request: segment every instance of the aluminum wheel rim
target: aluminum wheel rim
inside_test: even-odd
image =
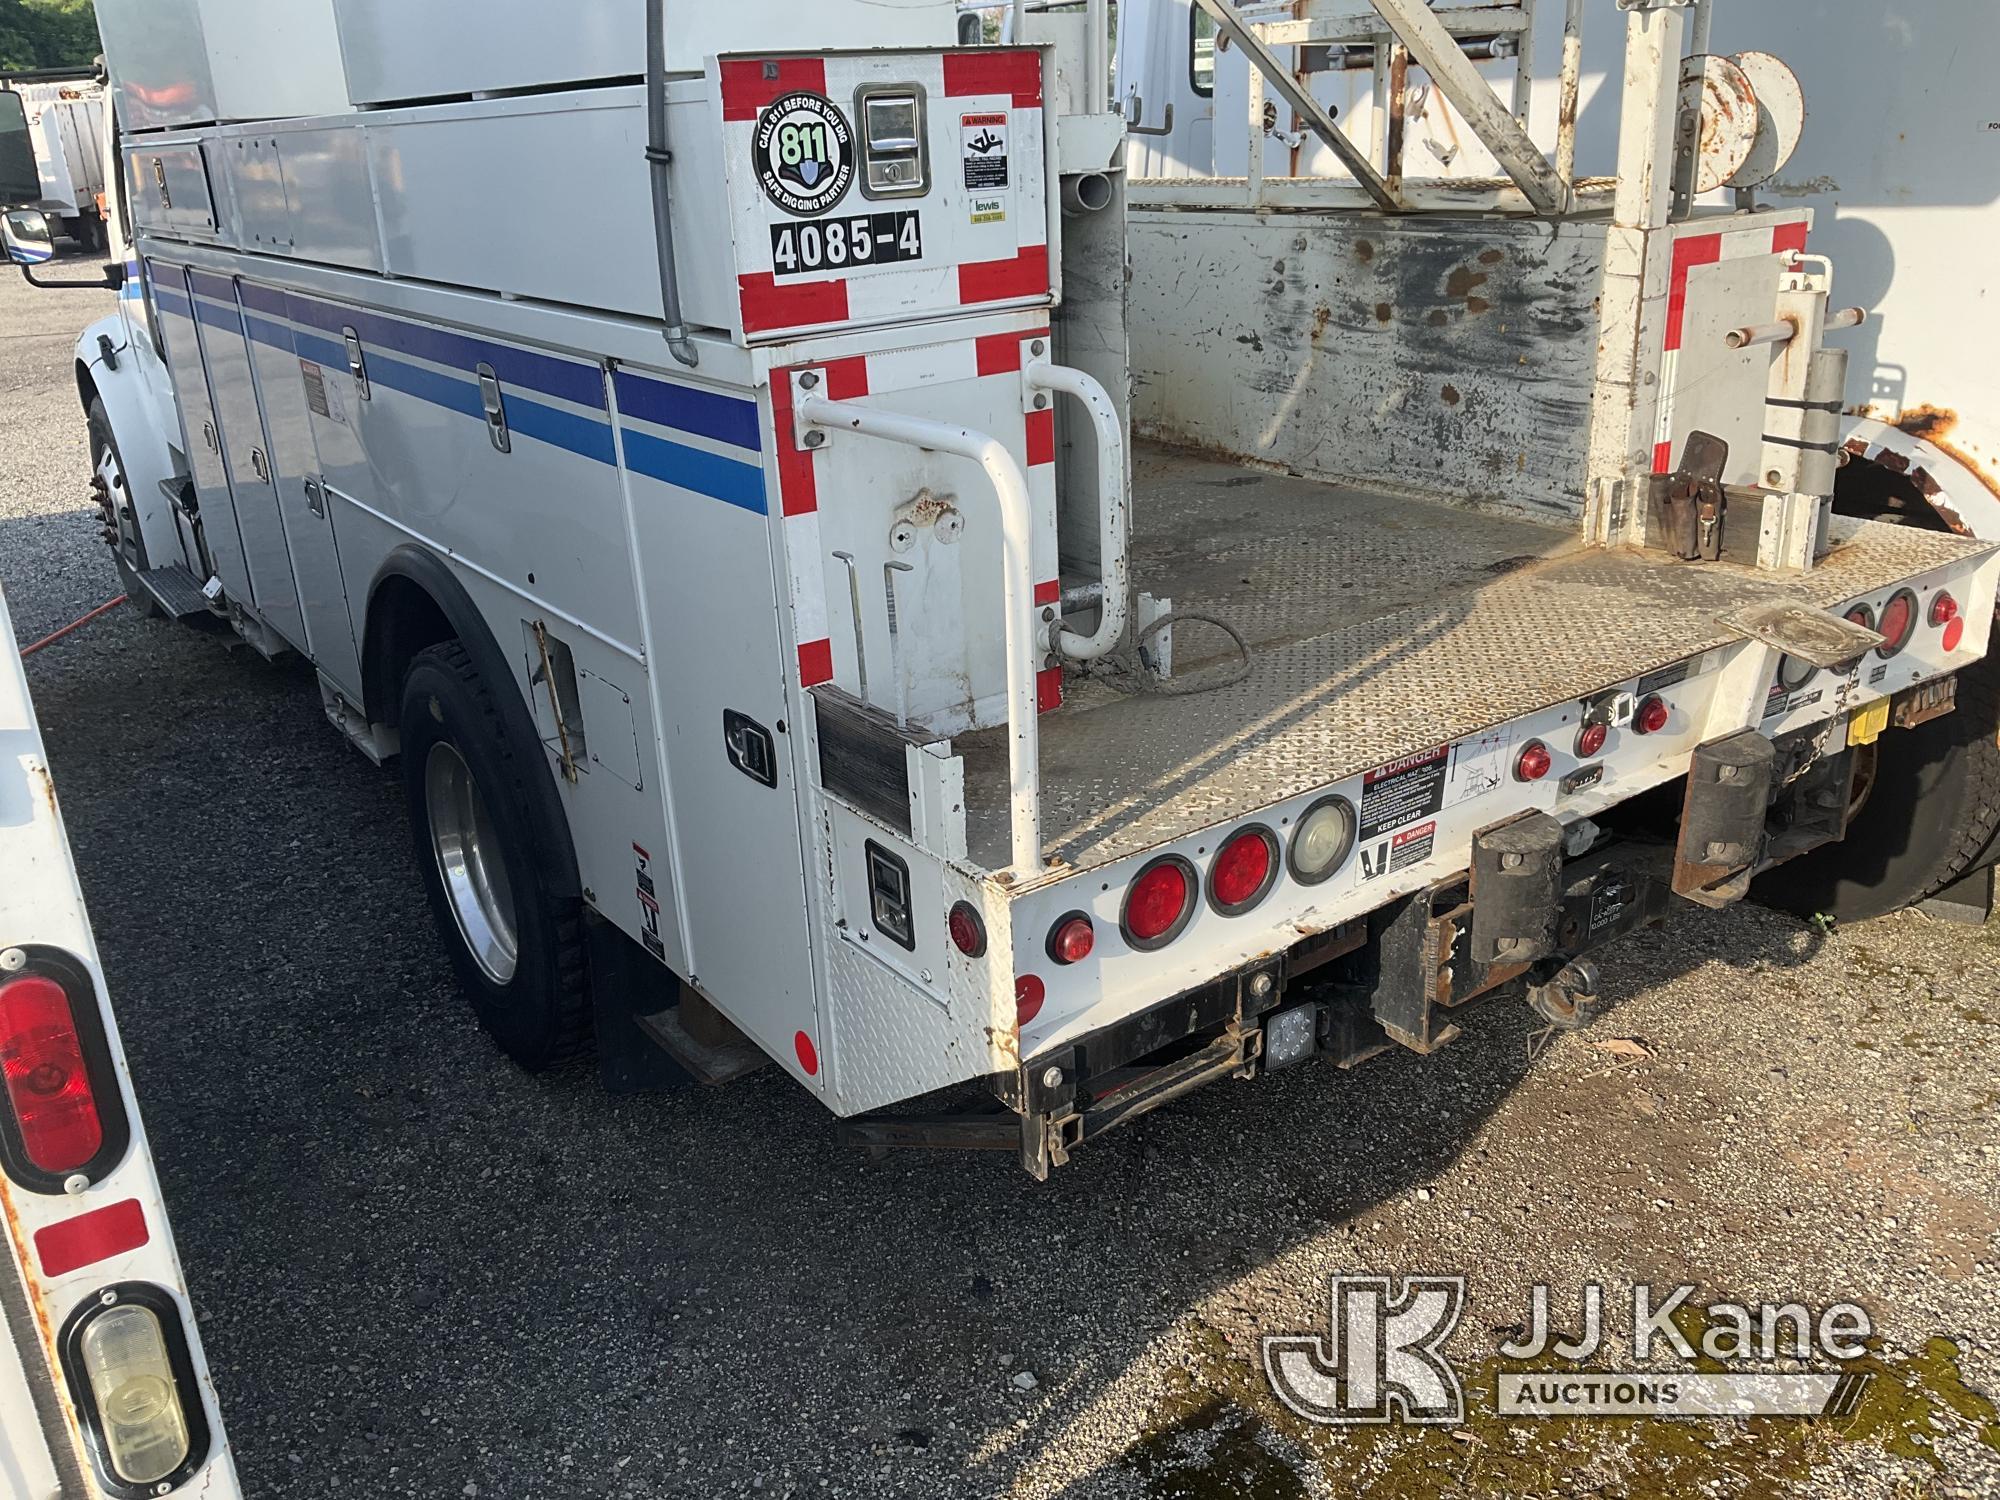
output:
[[[467,764],[453,746],[440,741],[432,746],[426,763],[425,788],[430,835],[442,885],[466,947],[482,971],[497,985],[508,985],[517,969],[518,947],[515,907],[500,841],[477,784]]]

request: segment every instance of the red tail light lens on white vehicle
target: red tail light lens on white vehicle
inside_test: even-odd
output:
[[[1046,985],[1040,978],[1034,975],[1021,975],[1016,980],[1017,1025],[1024,1026],[1033,1021],[1042,1009],[1046,999]]]
[[[1576,756],[1582,760],[1591,760],[1603,751],[1608,741],[1609,728],[1601,723],[1586,724],[1580,731],[1576,743]]]
[[[1254,826],[1231,835],[1220,848],[1210,868],[1207,887],[1210,904],[1220,915],[1238,916],[1256,907],[1268,894],[1277,880],[1280,864],[1277,837],[1264,827]]]
[[[954,946],[967,957],[976,958],[983,957],[987,949],[987,937],[984,923],[976,909],[968,902],[961,900],[953,905],[948,916],[948,930]]]
[[[1049,957],[1059,965],[1067,966],[1081,961],[1089,956],[1094,948],[1094,929],[1087,915],[1080,912],[1072,912],[1060,918],[1050,931],[1046,946]]]
[[[1932,600],[1928,614],[1930,625],[1941,630],[1941,646],[1947,652],[1956,651],[1963,640],[1964,622],[1957,600],[1948,592],[1940,591]]]
[[[1193,915],[1198,879],[1192,865],[1180,856],[1168,855],[1155,859],[1142,869],[1129,888],[1121,920],[1121,930],[1128,944],[1142,951],[1158,950],[1173,941],[1186,926]]]
[[[1525,783],[1539,782],[1548,775],[1553,765],[1553,758],[1545,744],[1535,739],[1524,746],[1517,759],[1515,770],[1516,779]]]
[[[1917,620],[1918,608],[1916,597],[1910,590],[1898,590],[1885,604],[1876,628],[1885,638],[1884,644],[1877,648],[1877,654],[1884,659],[1892,658],[1904,649],[1914,632]]]
[[[1636,732],[1642,734],[1656,733],[1665,728],[1672,714],[1665,701],[1658,694],[1650,695],[1639,704],[1634,716],[1633,727]]]
[[[116,1493],[166,1494],[195,1473],[208,1456],[209,1432],[177,1304],[162,1289],[143,1283],[128,1283],[103,1289],[73,1314],[60,1335],[59,1352],[92,1458],[107,1486]]]
[[[0,1068],[25,1157],[34,1167],[49,1173],[70,1173],[89,1163],[103,1147],[103,1131],[72,1008],[63,987],[51,978],[31,974],[0,985]]]
[[[60,1193],[70,1177],[80,1173],[94,1180],[100,1167],[121,1157],[130,1134],[88,973],[65,954],[32,946],[8,951],[17,967],[0,973],[0,1078],[6,1108],[0,1111],[0,1162],[9,1177],[34,1192]]]

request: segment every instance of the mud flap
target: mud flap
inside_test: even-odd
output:
[[[1697,748],[1691,758],[1673,877],[1674,893],[1716,910],[1741,900],[1765,854],[1767,814],[1772,798],[1776,760],[1776,745],[1754,730],[1745,730]]]

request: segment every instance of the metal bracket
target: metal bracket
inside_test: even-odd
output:
[[[1175,113],[1172,101],[1167,102],[1164,108],[1162,124],[1155,126],[1145,126],[1139,122],[1143,119],[1144,101],[1135,90],[1128,98],[1128,108],[1125,115],[1127,133],[1136,136],[1158,137],[1171,135],[1174,127]]]
[[[826,395],[824,372],[818,369],[793,370],[789,376],[792,398],[792,435],[794,447],[802,451],[817,452],[832,441],[832,434],[827,428],[816,426],[805,418],[804,411],[808,398]]]
[[[1378,206],[1388,212],[1401,212],[1406,205],[1357,146],[1347,138],[1326,108],[1300,82],[1243,19],[1230,0],[1195,0],[1253,65],[1343,163]]]

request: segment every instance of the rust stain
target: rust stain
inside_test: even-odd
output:
[[[1954,459],[1976,478],[1996,499],[2000,499],[2000,474],[1950,439],[1960,423],[1959,414],[1952,409],[1923,405],[1905,410],[1895,424],[1902,432],[1931,444]],[[1955,531],[1966,531],[1961,521],[1932,499],[1940,514]],[[1914,475],[1921,489],[1928,475]],[[1925,489],[1926,497],[1934,497],[1935,490]],[[1884,453],[1877,461],[1885,461],[1890,455]]]
[[[1466,305],[1468,312],[1474,315],[1482,314],[1488,311],[1491,305],[1489,300],[1476,296],[1466,298]]]
[[[1498,264],[1504,257],[1504,252],[1494,247],[1482,253],[1478,258],[1480,263],[1489,266]]]
[[[1442,398],[1446,405],[1457,406],[1461,400],[1461,394],[1454,385],[1446,384],[1442,390]]]
[[[46,767],[37,764],[32,767],[32,778],[36,789],[52,816],[56,814],[58,809],[55,789],[49,772]]]
[[[1316,345],[1322,339],[1331,319],[1332,311],[1329,305],[1321,304],[1315,308],[1309,340]]]
[[[1018,1068],[1020,1061],[1019,1043],[1020,1039],[1019,1026],[1017,1021],[1013,1026],[1005,1028],[987,1027],[986,1032],[991,1050],[1007,1061],[1009,1066]]]
[[[1393,308],[1391,304],[1386,302],[1376,303],[1375,312],[1376,319],[1385,324],[1391,321],[1393,316]]]
[[[1375,253],[1374,247],[1370,241],[1364,239],[1355,241],[1354,253],[1357,259],[1365,263],[1372,261]]]
[[[1477,272],[1468,267],[1459,267],[1452,271],[1446,282],[1446,294],[1454,298],[1463,298],[1490,279],[1487,273]]]
[[[1444,310],[1440,309],[1431,313],[1427,320],[1428,324],[1433,327],[1444,327],[1448,321],[1448,315]]]

